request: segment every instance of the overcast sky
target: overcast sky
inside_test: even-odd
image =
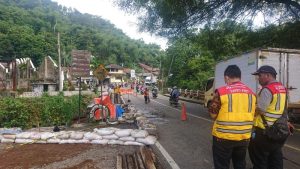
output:
[[[147,43],[155,43],[161,46],[162,50],[167,48],[166,42],[167,44],[167,40],[163,38],[152,36],[148,33],[142,33],[138,32],[137,21],[136,17],[132,15],[127,14],[124,12],[118,9],[118,7],[114,7],[112,1],[110,0],[51,0],[61,5],[69,7],[75,8],[82,13],[88,13],[94,15],[100,16],[104,19],[108,20],[118,28],[122,30],[126,34],[133,39],[142,39]]]

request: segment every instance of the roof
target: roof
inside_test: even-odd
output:
[[[116,64],[111,64],[104,67],[106,68],[110,68],[119,69],[123,69],[123,67]]]
[[[159,70],[159,68],[155,68],[142,63],[139,63],[139,65],[143,68],[145,72],[149,73],[153,73],[155,75],[159,75],[160,68]]]
[[[131,69],[129,68],[125,68],[122,70],[126,73],[131,73]]]

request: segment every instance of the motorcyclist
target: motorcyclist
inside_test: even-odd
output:
[[[178,88],[177,90],[177,86],[174,86],[172,89],[172,90],[170,94],[172,99],[173,98],[174,99],[179,97],[179,93],[180,95]]]
[[[155,86],[152,88],[152,95],[153,97],[157,97],[158,90],[157,86],[153,85]]]

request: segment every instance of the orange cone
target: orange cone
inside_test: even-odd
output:
[[[187,119],[186,108],[184,103],[182,103],[182,110],[181,119],[182,121],[186,121]]]

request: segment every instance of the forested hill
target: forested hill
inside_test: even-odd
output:
[[[105,64],[113,63],[120,64],[124,64],[124,66],[132,67],[135,63],[140,62],[151,64],[158,63],[158,59],[161,55],[160,46],[153,44],[147,45],[141,40],[134,40],[125,35],[121,30],[116,28],[109,21],[105,20],[100,17],[87,14],[83,14],[74,9],[64,7],[59,5],[55,2],[48,0],[0,0],[0,59],[18,58],[25,57],[30,57],[37,66],[47,54],[57,60],[57,33],[60,32],[61,42],[61,49],[64,67],[71,63],[70,53],[72,49],[89,50],[95,58],[92,63],[96,65],[100,63]]]

